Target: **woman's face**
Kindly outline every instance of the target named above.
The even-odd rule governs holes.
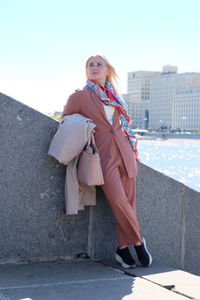
[[[108,74],[108,69],[106,63],[102,58],[98,57],[93,57],[89,59],[86,70],[87,78],[93,80],[97,83],[103,86],[105,85],[106,78]]]

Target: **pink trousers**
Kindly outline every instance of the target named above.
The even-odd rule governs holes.
[[[104,178],[105,184],[101,186],[111,209],[115,220],[119,247],[133,245],[139,242],[142,242],[140,228],[139,224],[137,220],[136,205],[136,176],[129,178],[126,171],[124,164],[121,157],[120,152],[116,160],[116,155],[110,158],[109,167],[104,174]]]

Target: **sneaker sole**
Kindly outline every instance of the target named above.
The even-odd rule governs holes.
[[[146,246],[146,242],[144,238],[141,239],[143,239],[144,247],[149,256],[149,264],[145,266],[148,267],[152,264],[153,259],[152,261],[152,256],[151,255],[148,251]]]
[[[130,265],[126,264],[118,254],[115,254],[115,259],[120,263],[123,268],[130,268],[128,269],[133,268],[137,267],[136,266],[136,264],[134,265]]]

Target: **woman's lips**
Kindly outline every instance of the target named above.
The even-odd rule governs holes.
[[[92,72],[93,75],[99,74],[99,72]]]

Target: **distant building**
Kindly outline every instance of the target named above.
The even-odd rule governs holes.
[[[173,129],[188,130],[200,128],[200,73],[186,73],[178,74],[178,68],[175,66],[167,65],[163,67],[162,72],[144,71],[128,72],[128,91],[126,96],[124,95],[128,112],[133,122],[134,128],[149,129]]]
[[[56,116],[60,116],[62,113],[63,112],[55,111],[53,115]]]
[[[173,110],[172,127],[176,129],[179,128],[185,130],[200,129],[200,87],[198,88],[192,87],[194,88],[180,88],[175,90],[174,93],[173,106]]]
[[[164,128],[173,129],[194,129],[199,128],[199,121],[197,115],[197,111],[199,111],[200,103],[200,95],[199,91],[200,87],[200,73],[187,73],[177,74],[177,69],[174,68],[171,72],[163,67],[163,71],[161,75],[151,79],[150,90],[150,107],[149,128],[154,129]]]
[[[176,74],[178,72],[178,68],[176,66],[166,65],[163,67],[163,71],[162,74]]]
[[[149,111],[150,89],[150,81],[152,77],[158,76],[162,73],[160,72],[146,71],[137,71],[133,72],[129,72],[128,75],[128,83],[127,104],[127,108],[133,122],[133,127],[136,128],[143,128],[147,129],[149,127],[148,122],[149,124]]]

